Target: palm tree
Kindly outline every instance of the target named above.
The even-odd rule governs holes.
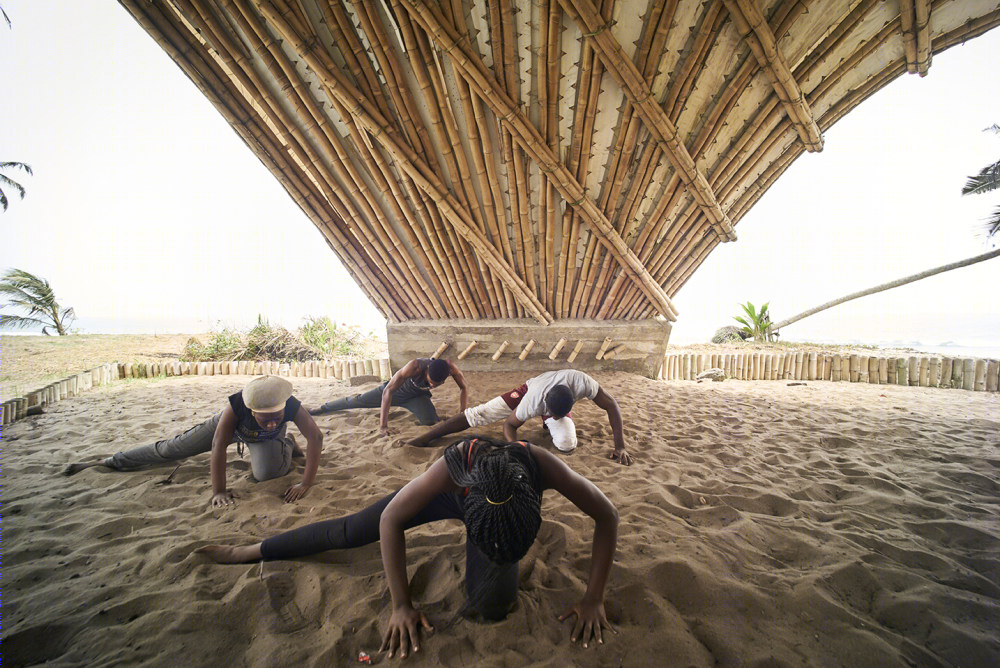
[[[56,301],[48,281],[20,269],[8,269],[0,279],[0,294],[8,297],[9,303],[4,305],[27,310],[27,315],[0,314],[0,328],[24,328],[42,326],[43,334],[50,335],[48,328],[53,327],[59,335],[66,335],[69,324],[76,318],[73,308],[61,308]]]
[[[19,192],[21,199],[23,199],[25,194],[25,190],[23,186],[0,172],[0,206],[5,212],[8,207],[8,200],[6,195],[3,190],[3,186],[8,186],[13,188]],[[0,170],[9,168],[22,169],[30,175],[33,173],[31,168],[27,163],[8,161],[6,162],[0,162]]]
[[[1000,160],[985,167],[976,175],[970,176],[962,190],[962,195],[982,193],[1000,189]],[[989,237],[1000,232],[1000,207],[998,207],[988,219],[985,227]],[[1000,125],[995,124],[983,131],[990,131],[1000,135]]]

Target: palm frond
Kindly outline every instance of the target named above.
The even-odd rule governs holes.
[[[963,195],[989,192],[1000,188],[1000,161],[985,167],[977,174],[969,177],[962,190]]]
[[[984,228],[987,233],[987,237],[991,237],[996,234],[1000,233],[1000,206],[987,218]]]
[[[26,163],[15,161],[6,161],[4,162],[0,162],[0,169],[15,168],[24,170],[27,174],[32,175],[33,171],[31,167]]]
[[[0,314],[0,328],[7,329],[22,329],[30,327],[44,326],[50,324],[43,320],[26,316],[21,316],[4,314]]]
[[[7,23],[9,28],[13,27],[12,26],[11,22],[8,16],[2,8],[1,6],[0,8],[0,12]]]

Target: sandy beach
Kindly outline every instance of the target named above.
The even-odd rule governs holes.
[[[463,602],[464,533],[460,522],[440,522],[408,533],[408,563],[414,600],[437,627],[409,664],[461,666],[1000,666],[1000,454],[1000,397],[994,393],[858,384],[759,382],[658,382],[622,373],[595,376],[622,406],[627,444],[637,460],[629,469],[607,460],[612,440],[605,413],[586,400],[574,409],[582,445],[564,461],[600,486],[620,512],[618,550],[606,592],[606,611],[619,633],[586,650],[569,642],[570,625],[555,618],[579,598],[586,584],[593,524],[557,493],[546,492],[540,536],[521,564],[518,607],[505,622],[487,625],[452,618]],[[210,542],[248,543],[303,524],[357,510],[423,471],[443,448],[410,449],[376,435],[376,411],[356,411],[319,417],[326,441],[319,474],[307,497],[291,505],[278,497],[302,472],[259,484],[249,479],[249,463],[230,449],[228,481],[241,497],[233,508],[211,510],[207,454],[167,467],[128,474],[93,468],[68,479],[57,475],[63,465],[173,435],[209,417],[248,377],[177,377],[119,384],[61,402],[3,431],[4,658],[12,665],[356,665],[359,650],[374,656],[391,608],[377,545],[293,561],[233,566],[215,565],[191,551]],[[295,378],[296,395],[308,406],[358,390],[335,380]],[[473,402],[485,400],[522,382],[515,374],[469,374]],[[393,408],[390,424],[403,439],[421,430],[406,411]],[[441,415],[458,408],[458,390],[451,382],[434,393]],[[520,435],[552,449],[537,419],[524,426]]]

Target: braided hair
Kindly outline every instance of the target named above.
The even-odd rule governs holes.
[[[498,442],[488,438],[469,439],[454,443],[446,449],[444,456],[452,480],[458,485],[469,488],[465,501],[465,522],[468,540],[476,546],[492,561],[500,564],[516,562],[525,555],[535,539],[541,523],[540,508],[540,494],[531,481],[537,474],[534,460],[522,445]],[[473,446],[481,448],[471,469],[467,470],[462,445]]]

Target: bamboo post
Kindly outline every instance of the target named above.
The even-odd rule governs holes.
[[[916,356],[911,356],[907,358],[908,370],[908,379],[909,385],[914,386],[919,385],[919,362]]]
[[[681,380],[688,380],[690,372],[690,354],[686,354],[682,356],[681,369]]]
[[[498,360],[510,344],[509,341],[504,340],[506,341],[502,342],[498,348],[492,356],[492,359],[494,362]]]
[[[376,364],[375,360],[371,359],[367,359],[364,363],[365,367],[365,373],[368,375],[376,375]]]
[[[930,378],[930,367],[929,358],[925,357],[920,357],[918,370],[919,376],[918,382],[920,387],[928,387]]]
[[[975,363],[974,380],[974,391],[984,391],[986,388],[986,371],[987,367],[985,359],[977,359]]]
[[[289,377],[290,375],[291,367],[289,363],[279,363],[277,375],[285,377]]]
[[[567,342],[567,338],[561,338],[556,344],[550,352],[548,356],[549,360],[555,360]]]
[[[868,373],[869,375],[869,360],[868,356],[861,355],[858,360],[858,376],[857,381],[861,383],[869,383]]]
[[[889,367],[887,358],[883,357],[879,357],[877,360],[877,375],[879,384],[888,384],[888,371]]]
[[[519,356],[519,360],[523,361],[528,355],[531,351],[535,345],[535,340],[531,339],[526,343]]]
[[[951,387],[957,389],[962,389],[963,385],[964,367],[964,359],[954,359],[952,364]]]
[[[851,354],[849,358],[849,376],[850,382],[858,382],[860,369],[860,358],[855,354]]]
[[[581,350],[585,342],[581,339],[577,343],[573,350],[567,359],[567,363],[573,363],[575,359]]]
[[[869,359],[869,383],[874,384],[879,384],[880,380],[879,373],[879,358],[872,355]]]
[[[478,340],[473,340],[457,357],[458,360],[463,360],[472,350],[476,348],[478,344]]]
[[[389,358],[379,358],[379,375],[382,380],[387,380],[391,378],[391,371],[390,362]]]
[[[996,392],[1000,387],[1000,360],[990,359],[987,364],[985,387],[986,391],[991,392]]]
[[[771,380],[771,375],[774,370],[774,365],[771,354],[765,354],[762,360],[762,379],[767,380]]]
[[[966,390],[974,390],[975,385],[976,363],[974,359],[970,358],[963,359],[963,379],[962,388]]]
[[[910,384],[909,381],[909,365],[907,359],[902,357],[896,359],[896,376],[897,384],[905,386]]]
[[[840,354],[833,354],[832,375],[832,381],[837,382],[841,381],[842,360]]]
[[[886,383],[892,385],[897,384],[896,373],[897,375],[897,358],[891,357],[886,359]]]
[[[450,344],[446,342],[442,342],[431,356],[431,359],[435,359],[439,358],[442,353],[448,348]]]
[[[785,359],[782,368],[781,380],[785,380],[794,379],[795,356],[795,352],[790,351],[785,353]]]
[[[942,388],[952,388],[952,371],[953,359],[946,356],[941,359],[941,375],[939,385]]]
[[[612,341],[611,337],[604,338],[604,340],[599,350],[596,355],[596,359],[599,360],[603,359],[604,354],[610,345]]]

